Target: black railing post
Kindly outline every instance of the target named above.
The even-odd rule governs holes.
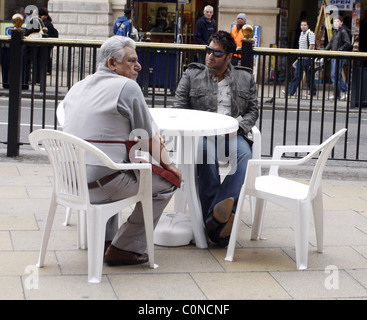
[[[19,28],[15,28],[11,30],[10,52],[9,75],[9,98],[8,121],[8,129],[7,152],[7,157],[15,157],[19,156],[20,127],[21,103],[22,72],[23,52],[22,42],[23,38],[23,31]]]
[[[38,56],[40,60],[39,63],[39,68],[38,72],[40,79],[39,77],[40,85],[40,92],[43,92],[45,95],[46,89],[46,82],[47,78],[46,74],[47,72],[48,56],[48,47],[46,46],[40,46],[38,48],[37,47],[39,55]]]
[[[244,38],[242,39],[241,60],[241,66],[247,67],[253,70],[254,55],[253,46],[255,42],[255,38],[252,38],[253,34],[253,26],[247,24],[243,26],[241,31],[243,32]]]
[[[253,39],[244,39],[246,38],[242,39],[241,61],[241,66],[247,67],[251,69],[253,69],[254,54],[253,47]]]

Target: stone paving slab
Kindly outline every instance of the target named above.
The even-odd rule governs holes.
[[[87,251],[76,249],[77,237],[76,214],[72,214],[71,226],[64,226],[65,209],[61,207],[57,211],[44,266],[40,269],[36,267],[41,239],[52,189],[52,172],[48,164],[12,160],[0,162],[0,288],[0,299],[25,300],[44,299],[93,300],[228,300],[263,299],[367,299],[367,181],[357,180],[328,179],[323,182],[325,213],[325,249],[323,254],[317,253],[313,221],[310,226],[308,270],[296,271],[294,244],[293,216],[278,206],[268,204],[261,241],[250,241],[251,219],[247,206],[242,219],[235,254],[235,262],[224,262],[226,250],[210,244],[208,249],[198,249],[194,245],[172,248],[156,246],[155,252],[158,269],[150,269],[148,265],[113,267],[104,266],[101,284],[89,284],[87,280]],[[166,207],[166,212],[173,212],[173,201]],[[124,217],[128,216],[131,209],[126,209]]]

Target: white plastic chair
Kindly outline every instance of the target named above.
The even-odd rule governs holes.
[[[62,127],[64,126],[65,116],[63,104],[63,101],[61,101],[58,106],[56,112],[57,119],[60,126]],[[66,216],[63,225],[68,226],[70,223],[71,212],[71,208],[70,207],[66,207]]]
[[[346,131],[346,129],[341,129],[320,145],[312,146],[307,145],[297,146],[275,146],[273,158],[269,160],[250,160],[248,164],[246,177],[241,192],[233,226],[230,240],[225,261],[233,261],[234,253],[241,217],[241,208],[243,207],[245,195],[249,195],[256,198],[256,206],[254,224],[253,222],[251,240],[258,240],[261,234],[266,201],[270,201],[278,205],[291,211],[294,216],[295,242],[296,258],[297,270],[307,269],[308,253],[309,221],[311,210],[313,213],[316,233],[317,247],[318,252],[323,252],[323,211],[322,188],[321,182],[323,173],[328,157],[338,140]],[[287,167],[292,166],[298,166],[306,163],[316,156],[318,156],[309,185],[308,185],[278,176],[278,168],[282,166]],[[301,159],[293,160],[280,159],[283,154],[289,152],[304,152],[309,153]],[[268,175],[257,176],[259,166],[264,167],[270,167]]]
[[[153,268],[157,267],[154,263],[153,223],[152,208],[152,179],[151,164],[147,163],[125,164],[113,162],[104,152],[84,140],[69,134],[55,130],[41,129],[33,132],[28,136],[32,147],[37,151],[47,154],[53,170],[54,178],[54,187],[43,236],[38,263],[38,267],[43,267],[48,242],[57,206],[62,205],[87,214],[79,214],[80,220],[78,231],[79,242],[87,240],[88,246],[88,282],[97,283],[101,281],[103,262],[106,224],[109,219],[124,208],[140,201],[143,207],[145,228],[150,267]],[[140,170],[140,180],[138,193],[134,196],[115,202],[103,204],[91,204],[88,191],[85,158],[86,152],[90,153],[101,161],[105,166],[115,170]],[[81,230],[87,226],[86,239],[82,239],[85,235],[85,231]]]

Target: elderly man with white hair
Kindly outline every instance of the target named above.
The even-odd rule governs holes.
[[[215,33],[217,30],[216,22],[213,18],[214,10],[212,6],[208,5],[204,6],[203,15],[196,23],[193,37],[195,44],[208,45],[208,41],[211,35]],[[198,62],[204,64],[205,64],[205,53],[198,53]]]
[[[140,138],[139,145],[144,147],[169,174],[177,179],[175,185],[153,172],[152,179],[153,203],[153,215],[154,225],[157,224],[162,213],[182,179],[181,172],[171,164],[170,159],[154,127],[152,119],[140,87],[136,82],[141,66],[138,61],[138,56],[135,50],[135,43],[132,39],[122,36],[113,36],[104,42],[101,48],[97,72],[74,85],[64,98],[65,119],[64,131],[89,141],[102,150],[116,162],[130,162],[128,147],[130,142],[136,138]],[[144,263],[149,260],[146,252],[146,240],[142,208],[141,204],[137,203],[132,213],[126,222],[118,230],[117,217],[111,218],[107,225],[105,262],[110,265],[137,264]],[[115,201],[133,196],[137,193],[139,184],[139,174],[135,171],[113,171],[99,163],[94,159],[87,158],[87,167],[88,185],[91,202],[96,203],[103,203]]]

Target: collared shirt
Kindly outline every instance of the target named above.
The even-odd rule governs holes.
[[[218,113],[226,115],[231,116],[231,92],[228,84],[228,80],[226,78],[224,79],[218,83],[218,99],[217,97],[218,102],[217,113]]]
[[[304,50],[308,50],[310,45],[315,45],[316,43],[316,38],[314,33],[309,29],[305,32],[301,32],[299,40],[299,49]]]

